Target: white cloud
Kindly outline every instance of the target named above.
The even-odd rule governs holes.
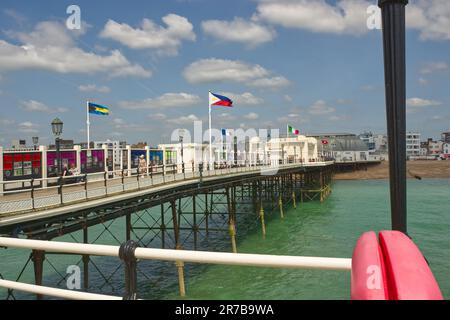
[[[78,87],[79,91],[84,92],[93,92],[104,93],[108,93],[111,91],[109,87],[105,86],[98,86],[94,84],[89,84],[87,85],[81,85]]]
[[[185,93],[168,93],[156,98],[149,98],[144,100],[138,101],[125,101],[119,102],[119,106],[124,109],[134,110],[143,109],[154,109],[163,108],[182,107],[186,107],[195,105],[200,103],[201,101],[200,97],[196,95]]]
[[[330,116],[329,119],[331,121],[346,121],[350,120],[350,117],[346,115],[342,115],[338,116],[339,115],[332,115],[334,116]]]
[[[0,118],[0,124],[2,127],[5,126],[13,125],[15,122],[12,120],[4,118]]]
[[[283,98],[286,102],[293,102],[293,98],[289,95],[284,95]]]
[[[228,60],[211,58],[209,59],[202,59],[195,62],[186,67],[183,73],[184,78],[191,84],[223,82],[233,82],[242,83],[256,87],[266,87],[271,86],[280,87],[288,84],[289,82],[286,78],[279,76],[271,77],[272,73],[261,66],[256,64],[251,64],[236,60]]]
[[[249,47],[254,47],[264,43],[272,41],[275,37],[276,33],[273,29],[255,22],[246,20],[241,18],[235,17],[233,21],[215,20],[202,21],[202,28],[205,33],[221,41],[228,42],[234,42],[241,43]]]
[[[421,68],[420,73],[424,75],[432,74],[437,72],[441,72],[449,70],[449,67],[447,63],[445,62],[440,61],[436,62],[432,62],[428,63],[423,67]]]
[[[336,111],[335,108],[328,106],[325,101],[321,100],[317,100],[312,106],[310,106],[308,111],[310,114],[317,115],[323,115],[332,113]]]
[[[32,112],[53,113],[64,113],[70,111],[66,108],[60,107],[56,108],[52,108],[41,102],[34,100],[29,100],[27,101],[21,101],[19,105],[20,108],[28,112]]]
[[[190,124],[194,122],[195,121],[199,121],[199,118],[196,116],[192,114],[191,114],[187,116],[182,116],[178,118],[172,119],[167,120],[168,123],[180,125],[178,124]]]
[[[335,6],[323,0],[261,0],[258,5],[254,19],[266,21],[273,24],[289,28],[295,28],[308,30],[314,32],[341,34],[350,34],[357,35],[366,33],[369,31],[367,27],[367,9],[373,2],[362,0],[338,0]]]
[[[435,100],[431,100],[419,98],[415,97],[416,98],[411,98],[406,101],[408,107],[418,108],[425,107],[434,106],[438,106],[442,104],[441,102]]]
[[[249,92],[245,92],[241,94],[232,93],[228,92],[224,92],[223,95],[228,97],[232,100],[234,105],[259,105],[264,103],[264,99],[261,98],[256,96]]]
[[[18,127],[18,131],[24,133],[37,133],[39,132],[38,128],[39,126],[29,121],[24,121],[26,122],[19,123]]]
[[[147,77],[151,77],[151,72],[138,65],[130,63],[118,50],[113,50],[107,55],[98,55],[91,52],[87,52],[77,47],[74,41],[74,35],[68,32],[65,26],[57,22],[46,21],[38,23],[35,28],[31,33],[26,33],[8,32],[7,34],[20,42],[19,46],[0,39],[0,69],[7,71],[11,71],[27,69],[44,70],[60,73],[68,73],[91,74],[99,72],[105,73],[112,77],[117,76],[126,76]]]
[[[275,88],[273,89],[284,87],[289,85],[290,81],[284,77],[280,76],[275,76],[277,77],[265,78],[257,79],[249,83],[250,86],[262,88]]]
[[[450,40],[450,2],[447,0],[418,0],[409,4],[406,8],[406,24],[408,28],[418,30],[421,40]]]
[[[215,119],[221,123],[232,121],[235,121],[236,119],[236,117],[228,113],[221,113],[217,115],[216,114]]]
[[[360,0],[337,0],[334,5],[331,1],[323,0],[259,0],[256,13],[252,20],[256,22],[263,21],[288,28],[294,28],[306,30],[313,32],[339,34],[345,34],[358,35],[365,34],[370,31],[367,27],[367,20],[368,16],[367,9],[370,5],[376,4],[376,1]],[[406,28],[419,31],[420,40],[450,40],[450,1],[446,0],[416,0],[409,3],[406,7]]]
[[[112,120],[113,126],[113,128],[117,130],[116,132],[119,136],[124,134],[118,130],[124,131],[133,132],[147,132],[152,131],[152,126],[138,124],[127,121],[121,118],[115,118]]]
[[[149,117],[151,119],[160,121],[163,120],[164,120],[168,117],[165,114],[161,113],[158,113],[154,114],[150,114]]]
[[[259,117],[260,116],[256,113],[252,112],[244,116],[245,119],[250,120],[257,120]]]
[[[193,30],[193,25],[184,17],[174,14],[168,14],[161,19],[166,25],[166,27],[159,26],[149,19],[143,19],[140,28],[134,28],[129,25],[124,23],[120,24],[113,20],[109,20],[100,34],[101,37],[115,40],[128,47],[134,49],[156,49],[161,54],[177,55],[183,40],[192,41],[196,41],[196,36]]]

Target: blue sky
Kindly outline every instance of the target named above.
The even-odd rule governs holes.
[[[367,29],[367,7],[377,2],[372,0],[293,0],[213,1],[209,0],[147,1],[17,1],[2,0],[0,11],[0,144],[8,145],[12,139],[30,139],[37,134],[43,143],[51,142],[50,121],[57,116],[65,122],[64,137],[85,142],[86,99],[110,106],[110,117],[93,117],[91,137],[96,140],[125,140],[129,142],[146,141],[153,145],[168,141],[175,128],[192,129],[194,120],[202,120],[207,128],[208,90],[229,95],[236,102],[233,109],[213,109],[213,125],[218,128],[279,128],[284,131],[288,122],[303,133],[326,132],[348,132],[359,133],[366,130],[382,133],[386,131],[383,64],[381,31]],[[421,132],[424,137],[438,137],[441,132],[450,130],[450,90],[450,2],[444,0],[410,1],[407,13],[407,66],[408,130]],[[73,3],[81,8],[82,30],[68,30],[65,23],[68,16],[65,9]]]

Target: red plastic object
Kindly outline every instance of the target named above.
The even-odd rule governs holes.
[[[375,232],[368,232],[362,235],[355,246],[352,262],[351,295],[352,300],[442,300],[443,296],[435,279],[426,261],[417,246],[403,233],[396,231],[382,231],[379,235],[379,244]]]

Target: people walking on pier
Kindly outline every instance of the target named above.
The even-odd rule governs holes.
[[[143,176],[145,175],[147,169],[147,165],[144,155],[141,155],[139,158],[139,174]]]

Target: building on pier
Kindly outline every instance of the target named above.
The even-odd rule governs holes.
[[[364,162],[375,158],[370,156],[369,148],[367,144],[357,136],[355,134],[345,133],[331,133],[329,134],[315,134],[310,136],[319,140],[320,142],[319,153],[322,157],[335,159],[336,162]]]
[[[299,162],[306,163],[318,161],[318,142],[316,138],[311,137],[307,137],[303,135],[297,135],[299,136],[274,138],[270,139],[265,148],[266,159],[272,163],[276,161],[286,163]],[[264,159],[264,155],[262,152],[262,146],[260,138],[255,137],[250,146],[250,153],[252,161],[256,161],[258,157]]]

